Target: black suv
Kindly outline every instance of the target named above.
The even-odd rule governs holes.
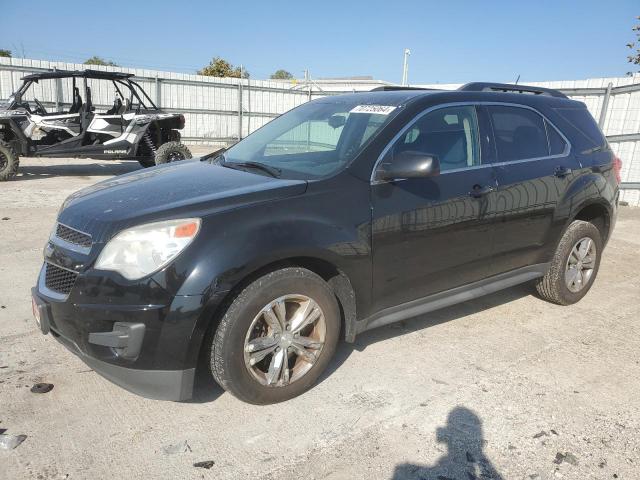
[[[340,337],[351,343],[358,333],[532,280],[543,298],[565,306],[581,300],[594,282],[604,248],[616,220],[620,164],[583,103],[570,100],[557,91],[501,84],[473,83],[451,92],[399,88],[322,98],[302,105],[274,120],[228,150],[195,160],[168,164],[110,179],[73,194],[65,201],[44,253],[45,261],[33,294],[34,313],[44,333],[50,333],[99,373],[127,389],[152,398],[179,400],[191,397],[198,358],[205,358],[217,383],[244,401],[261,404],[286,400],[309,389],[329,363]]]

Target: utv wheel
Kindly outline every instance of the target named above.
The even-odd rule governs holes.
[[[592,223],[581,221],[574,221],[568,227],[559,243],[550,268],[546,275],[537,281],[536,287],[541,297],[551,302],[561,305],[569,305],[575,303],[585,296],[591,287],[598,272],[603,244],[600,232]]]
[[[192,155],[190,151],[184,144],[177,142],[167,142],[158,148],[155,157],[155,164],[158,165],[192,158]]]
[[[19,158],[17,154],[10,144],[0,140],[0,181],[4,181],[9,180],[14,177],[17,173],[19,165]]]
[[[287,400],[303,393],[313,385],[327,366],[335,351],[340,331],[339,308],[335,296],[324,280],[312,272],[302,268],[286,268],[265,275],[247,286],[232,302],[219,324],[211,341],[210,360],[211,372],[216,381],[225,389],[241,400],[255,404],[270,404]]]
[[[155,160],[152,158],[148,159],[147,158],[143,159],[139,159],[138,161],[141,166],[145,168],[151,167],[156,165]]]

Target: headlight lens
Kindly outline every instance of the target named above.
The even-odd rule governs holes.
[[[136,280],[160,270],[178,256],[194,239],[199,231],[201,222],[199,218],[190,218],[145,224],[121,231],[109,241],[100,254],[95,265],[95,269],[117,271],[129,280]]]

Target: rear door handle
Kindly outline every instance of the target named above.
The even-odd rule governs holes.
[[[475,186],[474,184],[472,191],[469,192],[469,196],[470,196],[474,198],[479,198],[490,193],[494,191],[493,187],[489,185],[483,186],[476,184]]]
[[[570,168],[562,166],[560,166],[555,169],[554,175],[559,178],[563,178],[567,176],[573,172]]]

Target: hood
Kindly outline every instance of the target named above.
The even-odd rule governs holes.
[[[224,167],[195,159],[149,168],[103,181],[72,194],[63,204],[58,220],[71,227],[91,234],[95,241],[104,241],[121,229],[140,224],[183,216],[202,217],[233,208],[302,194],[306,189],[307,181],[279,179]]]

